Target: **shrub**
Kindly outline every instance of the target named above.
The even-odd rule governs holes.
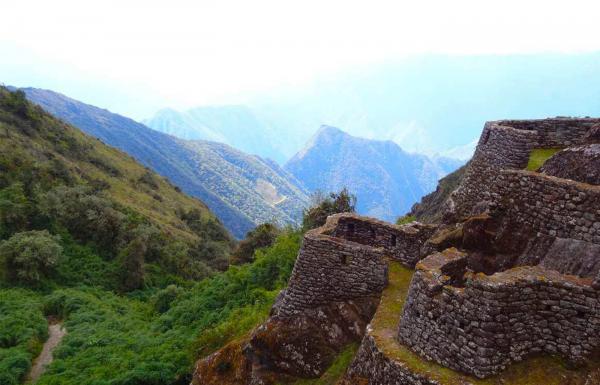
[[[183,292],[183,290],[175,285],[170,285],[165,288],[159,291],[155,294],[152,300],[153,306],[156,312],[160,313],[164,313],[170,309],[171,303],[177,299]]]
[[[270,223],[265,223],[258,226],[254,229],[248,232],[245,239],[243,241],[239,242],[236,248],[232,253],[230,260],[230,264],[241,264],[251,262],[253,259],[254,254],[257,249],[272,245],[280,232],[280,230],[274,225]]]
[[[139,177],[138,182],[145,184],[151,188],[151,189],[156,190],[160,187],[159,186],[153,175],[150,171],[147,170]]]
[[[0,237],[7,237],[15,232],[24,230],[27,224],[31,208],[24,191],[23,184],[18,182],[12,184],[4,189],[0,190]]]
[[[94,194],[83,186],[68,187],[64,186],[58,186],[43,196],[40,203],[40,208],[43,213],[68,229],[75,238],[87,242],[92,241],[101,249],[107,251],[112,254],[119,250],[123,240],[123,233],[127,216],[115,208],[112,202],[99,193]]]
[[[41,231],[31,231],[18,233],[14,235],[9,239],[0,243],[0,260],[2,260],[5,266],[5,270],[9,281],[30,284],[37,284],[54,269],[62,253],[62,248],[59,243],[59,238],[51,235],[46,229]]]
[[[144,258],[147,250],[146,241],[143,237],[137,237],[128,244],[119,254],[119,262],[121,269],[121,280],[122,290],[129,291],[140,289],[144,282]]]
[[[415,221],[416,221],[416,217],[412,215],[405,215],[400,217],[396,220],[396,224],[398,225],[402,225],[411,223]]]
[[[345,212],[355,212],[356,202],[356,196],[352,194],[345,188],[338,193],[330,193],[328,197],[324,197],[319,193],[314,194],[312,198],[313,206],[303,212],[303,231],[322,226],[325,222],[328,216],[333,214]]]

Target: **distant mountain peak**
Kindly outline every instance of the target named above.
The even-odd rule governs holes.
[[[304,148],[288,161],[284,167],[288,171],[304,184],[309,191],[337,191],[346,186],[358,199],[358,213],[390,221],[407,212],[414,203],[422,196],[434,189],[438,179],[459,166],[460,162],[447,159],[432,159],[424,155],[407,153],[395,142],[387,140],[374,140],[353,136],[336,127],[323,124],[307,143]]]
[[[340,129],[340,128],[324,124],[320,126],[315,135],[317,137],[327,135],[348,135],[349,137],[349,134]]]

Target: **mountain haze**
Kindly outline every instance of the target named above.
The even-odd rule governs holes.
[[[320,190],[324,192],[337,191],[345,186],[358,197],[357,211],[362,214],[392,221],[409,210],[411,206],[429,192],[434,190],[439,179],[460,165],[459,161],[444,158],[434,159],[421,155],[406,153],[393,141],[378,141],[354,137],[334,127],[322,126],[305,147],[283,167],[300,180],[312,192]]]
[[[158,112],[150,119],[144,121],[145,124],[154,129],[184,139],[197,139],[215,141],[228,144],[247,153],[256,154],[282,162],[286,160],[285,155],[278,149],[281,138],[273,128],[263,121],[248,107],[239,105],[229,105],[227,106],[210,106],[194,108],[183,112],[179,112],[172,109],[165,109]]]
[[[245,154],[226,145],[205,141],[186,141],[151,129],[142,124],[100,108],[82,103],[52,91],[30,88],[25,88],[27,97],[51,113],[110,145],[125,151],[142,163],[169,179],[187,193],[201,199],[236,237],[241,238],[256,225],[269,220],[277,219],[284,223],[296,223],[308,201],[306,194],[293,178],[287,179],[287,174],[279,169],[273,169],[273,163],[254,156]]]

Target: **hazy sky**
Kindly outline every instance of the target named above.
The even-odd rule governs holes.
[[[138,118],[148,117],[156,109],[167,106],[182,108],[196,105],[235,102],[251,93],[301,85],[319,76],[421,53],[482,54],[600,51],[600,1],[537,1],[515,0],[489,1],[348,1],[223,0],[209,1],[116,1],[18,0],[3,2],[0,26],[0,82],[13,85],[51,88],[87,102]]]

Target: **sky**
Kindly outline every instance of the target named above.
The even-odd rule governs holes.
[[[535,1],[519,0],[485,1],[456,0],[452,1],[389,1],[311,0],[295,1],[277,0],[153,1],[99,0],[4,1],[2,5],[2,21],[0,25],[0,82],[11,85],[50,88],[80,100],[138,119],[148,118],[157,110],[166,106],[181,109],[199,105],[237,103],[254,94],[301,86],[321,77],[422,54],[444,54],[459,55],[557,52],[564,53],[600,51],[600,2],[579,0],[561,1]]]

